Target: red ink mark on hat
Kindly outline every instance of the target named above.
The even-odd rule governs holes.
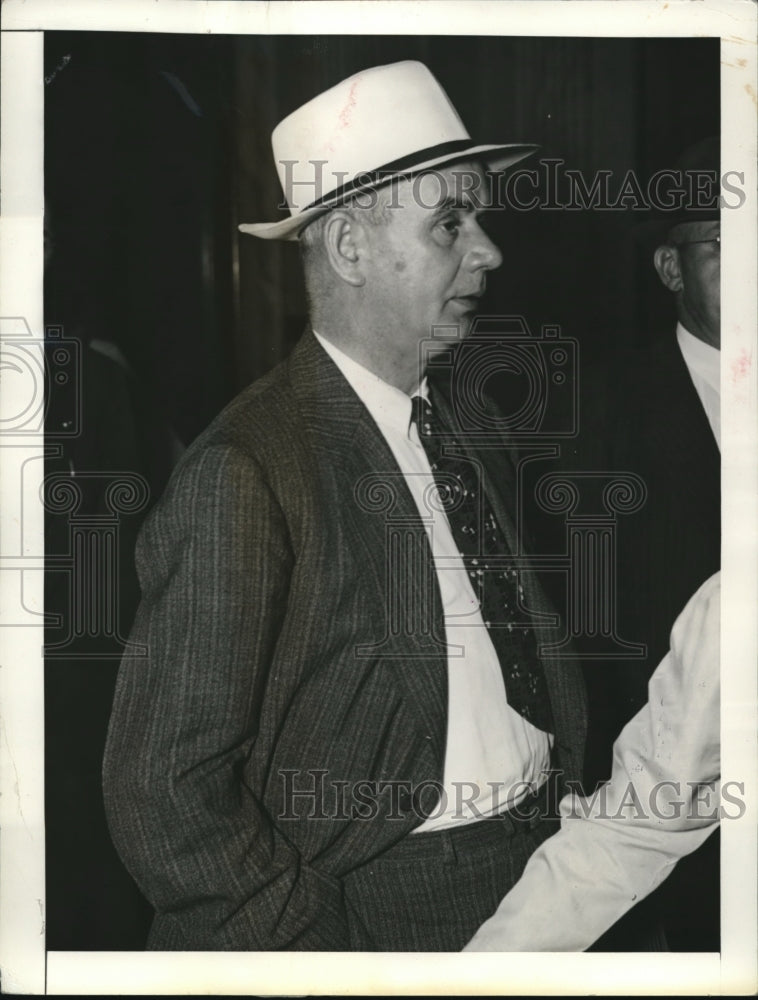
[[[345,128],[349,127],[351,113],[356,103],[355,92],[358,82],[357,80],[351,84],[347,101],[343,109],[340,113],[339,118],[341,125]]]
[[[336,124],[331,136],[325,142],[323,148],[325,152],[332,154],[335,152],[335,142],[341,130],[349,128],[350,124],[351,113],[356,103],[355,92],[358,82],[357,80],[351,84],[347,100],[338,116],[338,124]]]
[[[752,365],[752,353],[743,347],[738,357],[731,363],[732,377],[733,384],[736,384],[745,379]]]

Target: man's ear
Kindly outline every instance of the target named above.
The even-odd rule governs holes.
[[[655,250],[653,262],[660,279],[666,288],[673,292],[678,292],[682,290],[683,284],[679,252],[677,248],[669,245],[662,245]]]
[[[333,271],[345,282],[356,287],[362,286],[365,282],[363,268],[362,251],[363,247],[361,226],[349,213],[337,209],[330,213],[323,232],[324,246],[329,263]]]

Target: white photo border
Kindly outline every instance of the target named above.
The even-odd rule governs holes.
[[[0,332],[5,340],[27,336],[31,358],[42,353],[43,51],[45,29],[242,34],[468,34],[597,37],[705,36],[721,38],[722,162],[744,174],[745,203],[741,212],[724,213],[722,262],[722,774],[744,783],[745,814],[722,827],[722,954],[574,954],[566,955],[199,953],[45,952],[44,743],[42,628],[43,590],[41,564],[44,542],[40,499],[42,436],[14,436],[12,416],[33,404],[33,376],[3,371],[0,434],[0,604],[18,600],[19,579],[28,627],[9,627],[0,616],[0,782],[0,966],[4,991],[39,994],[201,994],[558,995],[753,994],[758,986],[756,951],[757,821],[756,612],[758,605],[758,471],[756,255],[756,4],[749,0],[522,0],[311,2],[204,2],[200,0],[70,0],[7,0],[3,3],[0,268]]]

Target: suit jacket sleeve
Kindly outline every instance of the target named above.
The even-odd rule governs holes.
[[[273,652],[285,612],[293,555],[283,514],[255,461],[233,448],[219,445],[198,452],[180,467],[167,495],[144,527],[136,556],[144,595],[130,640],[147,645],[148,657],[128,656],[120,668],[104,763],[105,804],[113,839],[124,861],[167,929],[157,946],[187,950],[256,949],[342,950],[349,947],[340,884],[307,864],[266,813],[255,791],[242,780],[243,767],[258,730],[260,706]]]
[[[528,863],[520,880],[464,950],[469,951],[565,951],[586,949],[640,899],[644,898],[668,876],[679,859],[696,849],[717,827],[719,807],[716,785],[720,776],[719,729],[719,574],[714,575],[699,589],[677,620],[671,634],[671,649],[650,679],[648,702],[624,729],[615,744],[612,777],[591,799],[567,796],[561,802],[561,830],[541,846]]]

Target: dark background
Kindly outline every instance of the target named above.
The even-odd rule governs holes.
[[[642,178],[671,163],[684,147],[719,130],[719,39],[617,39],[405,37],[241,37],[49,32],[45,51],[46,324],[56,324],[82,344],[79,385],[83,408],[82,433],[75,439],[56,438],[66,404],[52,394],[47,435],[61,446],[48,467],[137,472],[150,484],[152,502],[160,493],[179,453],[241,388],[285,357],[303,329],[306,312],[296,244],[261,241],[238,233],[237,223],[275,220],[281,195],[270,151],[270,133],[280,119],[320,91],[365,67],[407,58],[422,59],[440,80],[475,140],[539,142],[542,156],[561,159],[590,178],[599,170],[613,170],[612,191],[631,168]],[[85,659],[74,641],[68,658],[50,659],[46,669],[47,942],[50,950],[142,948],[151,913],[110,846],[101,799],[100,763],[118,660],[115,655]],[[673,306],[657,283],[646,248],[633,235],[640,214],[627,211],[506,211],[494,213],[489,230],[504,253],[504,266],[491,276],[484,311],[523,315],[533,331],[551,323],[579,341],[583,365],[606,357],[622,345],[642,345],[674,323]],[[120,614],[122,636],[135,612],[138,592],[131,562],[134,538],[149,503],[137,515],[121,517]],[[67,524],[51,517],[47,526],[47,554],[65,550]],[[48,607],[66,599],[49,583]],[[93,494],[87,501],[96,514],[103,500]]]

